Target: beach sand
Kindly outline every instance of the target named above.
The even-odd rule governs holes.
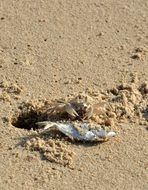
[[[136,74],[140,83],[148,81],[148,0],[133,0],[135,1],[123,0],[118,1],[110,0],[42,0],[0,0],[0,113],[0,189],[7,190],[13,190],[17,189],[28,190],[51,190],[100,189],[115,189],[144,190],[148,189],[148,129],[146,124],[141,125],[133,123],[120,123],[116,127],[118,132],[116,137],[104,143],[76,143],[64,138],[49,142],[51,146],[54,146],[54,151],[61,152],[62,158],[66,160],[61,163],[43,156],[42,151],[38,151],[27,148],[26,143],[30,138],[34,138],[38,135],[36,131],[23,129],[14,127],[12,120],[15,116],[23,102],[50,100],[62,98],[67,98],[85,91],[104,91],[112,88],[124,82],[129,83],[133,74]],[[68,161],[73,163],[71,167],[64,164]]]

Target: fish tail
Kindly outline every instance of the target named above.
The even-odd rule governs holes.
[[[53,127],[57,124],[56,123],[48,121],[44,121],[42,122],[38,122],[36,123],[40,128],[44,128],[45,130]]]

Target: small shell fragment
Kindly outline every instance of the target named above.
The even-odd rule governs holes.
[[[80,141],[96,141],[105,140],[116,135],[116,133],[112,131],[107,131],[106,129],[99,125],[95,125],[95,124],[90,127],[90,123],[76,122],[78,123],[64,123],[56,122],[44,121],[42,122],[38,122],[37,125],[44,128],[44,130],[48,130],[49,129],[54,128],[58,130],[70,138],[73,139]]]

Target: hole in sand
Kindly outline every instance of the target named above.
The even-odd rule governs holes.
[[[14,127],[26,129],[30,130],[31,129],[35,129],[33,130],[37,129],[37,125],[34,123],[38,122],[38,113],[34,111],[31,111],[27,113],[20,113],[17,117],[16,115],[13,119],[12,117],[12,122],[11,122]]]
[[[34,108],[33,106],[29,105],[30,106],[26,105],[24,105],[19,109],[21,109],[19,113],[15,114],[11,120],[11,123],[14,127],[21,128],[29,130],[33,129],[34,130],[38,129],[38,126],[36,124],[37,122],[44,121],[49,119],[47,114],[43,112],[40,111],[39,108]]]

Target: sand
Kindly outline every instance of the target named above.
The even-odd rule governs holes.
[[[85,91],[90,92],[103,92],[109,89],[113,89],[122,84],[131,84],[131,78],[135,73],[138,78],[138,85],[145,83],[148,79],[148,4],[147,0],[123,1],[105,0],[99,1],[93,0],[77,1],[73,0],[67,1],[38,0],[34,1],[30,0],[25,1],[19,0],[0,0],[0,7],[0,113],[0,189],[21,189],[30,190],[35,189],[39,190],[46,189],[128,189],[144,190],[148,188],[148,148],[147,123],[139,121],[132,110],[128,109],[131,116],[131,121],[127,120],[127,122],[120,121],[116,127],[118,134],[115,138],[103,143],[91,144],[93,143],[80,143],[71,141],[64,137],[50,139],[38,135],[37,131],[18,128],[14,126],[12,121],[25,105],[29,102],[44,102],[62,98],[67,99],[80,93]],[[138,99],[134,99],[140,106],[137,110],[145,109],[147,115],[147,103],[142,96],[137,95]],[[28,148],[26,144],[31,141],[35,142],[39,141],[39,146],[35,143],[33,144],[35,149]],[[145,88],[141,88],[140,92],[147,94]],[[54,147],[54,154],[50,151],[46,151]],[[128,106],[131,101],[124,99]],[[112,91],[116,93],[116,89]]]

